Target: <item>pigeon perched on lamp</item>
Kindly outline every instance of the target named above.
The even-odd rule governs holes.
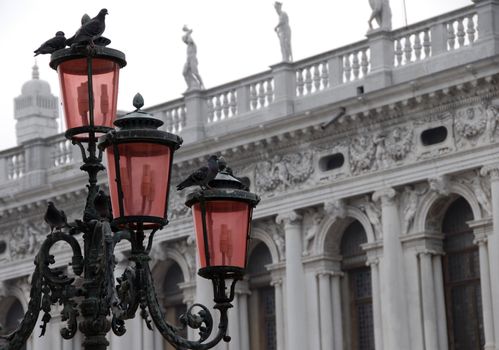
[[[177,190],[179,191],[191,186],[197,185],[204,189],[209,188],[209,184],[216,176],[219,170],[218,157],[215,155],[211,155],[208,159],[208,165],[201,167],[191,174],[183,181],[177,186]]]
[[[97,212],[101,218],[112,220],[111,207],[110,197],[103,191],[99,190],[94,200],[94,206]]]
[[[51,233],[53,233],[54,229],[56,229],[60,231],[63,227],[67,227],[68,226],[66,214],[61,210],[57,209],[52,201],[50,201],[49,200],[47,209],[44,218],[45,222],[49,225],[51,229]]]
[[[98,41],[105,29],[105,17],[108,13],[107,9],[101,9],[97,16],[89,20],[88,21],[88,16],[84,15],[82,18],[82,25],[72,37],[66,40],[66,45],[73,47],[83,44],[88,43],[93,47]],[[105,38],[103,39],[110,40]]]
[[[66,45],[66,40],[64,32],[60,31],[58,31],[53,38],[50,39],[44,42],[39,48],[34,51],[35,55],[33,56],[36,56],[40,54],[50,54],[56,51],[65,47]]]

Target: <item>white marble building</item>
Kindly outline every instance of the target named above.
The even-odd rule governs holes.
[[[388,350],[499,349],[499,89],[499,0],[476,0],[470,6],[397,30],[370,30],[365,40],[299,61],[272,65],[270,70],[215,88],[188,91],[183,98],[147,109],[164,120],[166,130],[181,134],[186,142],[175,158],[173,184],[204,162],[208,154],[222,154],[238,174],[252,178],[252,190],[263,197],[254,214],[247,280],[239,284],[230,320],[231,343],[218,345],[217,350],[326,350],[383,349]],[[14,104],[19,146],[0,152],[0,324],[13,330],[27,305],[34,255],[48,230],[42,218],[49,199],[75,219],[80,215],[85,195],[85,174],[79,170],[79,152],[57,132],[54,121],[57,111],[56,99],[34,69],[33,80],[27,82]],[[174,320],[190,303],[210,303],[211,284],[197,276],[192,221],[181,193],[171,192],[169,226],[157,235],[152,264],[158,289],[169,320]],[[150,332],[139,318],[127,323],[128,333],[122,337],[110,336],[111,349],[170,349],[156,332]],[[71,341],[61,341],[56,307],[46,337],[32,336],[26,347],[31,350],[59,349],[80,350],[80,334]],[[63,246],[56,254],[61,267],[71,260]],[[127,265],[127,246],[119,246],[120,267]]]

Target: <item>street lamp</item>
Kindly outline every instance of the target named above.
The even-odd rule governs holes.
[[[52,54],[50,66],[58,71],[67,126],[65,136],[81,149],[83,161],[82,170],[88,173],[88,194],[82,219],[69,224],[53,225],[47,210],[46,219],[54,230],[46,237],[35,259],[35,270],[32,276],[28,309],[17,330],[4,338],[7,344],[1,350],[21,349],[33,331],[42,310],[42,336],[50,319],[51,306],[57,304],[62,305],[61,319],[67,323],[60,333],[64,339],[71,339],[79,329],[84,335],[83,346],[86,350],[105,350],[109,344],[105,337],[111,329],[117,336],[125,333],[125,320],[134,318],[137,310],[151,330],[151,319],[165,339],[177,348],[202,350],[212,348],[222,340],[229,341],[227,312],[234,297],[235,283],[243,277],[252,211],[259,201],[232,173],[229,168],[222,166],[213,180],[188,196],[187,205],[192,208],[201,266],[198,274],[213,281],[215,308],[221,313],[217,334],[213,336],[214,327],[212,315],[206,306],[194,303],[180,319],[183,328],[190,327],[199,330],[199,340],[189,340],[180,336],[180,329],[167,323],[158,303],[148,262],[155,232],[167,225],[167,203],[174,152],[180,147],[182,140],[179,136],[157,129],[164,123],[139,109],[143,106],[143,98],[137,94],[133,101],[136,110],[120,118],[116,118],[119,70],[127,64],[123,52],[101,46],[73,45],[74,47],[61,49]],[[71,247],[73,254],[71,264],[75,277],[67,277],[61,269],[51,267],[55,260],[49,249],[60,240]],[[118,280],[114,275],[114,251],[116,244],[123,240],[128,241],[131,248],[130,264]],[[102,163],[103,151],[107,153],[110,198],[97,186],[97,174],[105,169]],[[50,215],[65,219],[64,214],[53,207]],[[83,240],[83,250],[75,236],[81,233]],[[230,288],[225,286],[230,279]]]

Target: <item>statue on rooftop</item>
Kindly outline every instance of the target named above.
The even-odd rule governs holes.
[[[392,25],[391,21],[392,17],[391,11],[389,3],[389,0],[369,0],[370,5],[372,9],[372,12],[368,22],[370,30],[374,29],[373,28],[372,21],[375,19],[380,29],[385,30],[391,30]]]
[[[291,37],[291,29],[289,25],[289,20],[288,16],[286,12],[282,11],[282,3],[277,1],[274,4],[275,9],[279,17],[279,21],[275,29],[279,39],[280,43],[281,50],[282,56],[282,61],[287,62],[292,62]]]
[[[198,70],[197,47],[191,36],[193,30],[184,25],[183,30],[185,33],[182,38],[183,42],[187,45],[187,59],[183,69],[183,75],[185,80],[187,84],[187,91],[199,89],[204,89],[204,85]]]

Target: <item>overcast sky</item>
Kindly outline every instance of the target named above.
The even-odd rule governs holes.
[[[110,47],[122,50],[126,54],[128,65],[121,71],[118,109],[131,109],[131,101],[136,92],[141,92],[144,97],[146,107],[180,97],[186,88],[181,69],[185,61],[185,45],[181,40],[183,24],[194,28],[193,37],[198,47],[199,70],[207,88],[263,71],[280,60],[280,51],[277,37],[273,29],[277,23],[277,15],[273,7],[273,0],[149,0],[135,1],[115,0],[101,1],[93,0],[79,1],[57,0],[0,0],[0,41],[2,45],[0,84],[0,107],[1,113],[0,150],[15,146],[15,125],[13,108],[13,99],[20,94],[23,83],[31,79],[31,73],[34,63],[33,50],[61,29],[70,37],[79,27],[81,16],[86,12],[93,18],[101,8],[107,8],[109,13],[106,19],[106,31],[104,35],[112,40]],[[367,20],[370,14],[369,0],[282,0],[284,10],[288,13],[292,30],[293,57],[297,60],[364,39],[368,27]],[[407,18],[409,24],[471,4],[471,0],[406,0]],[[41,79],[48,81],[55,95],[60,95],[56,72],[48,68],[49,55],[37,56]],[[393,28],[399,28],[405,25],[403,0],[390,0],[393,14]]]

